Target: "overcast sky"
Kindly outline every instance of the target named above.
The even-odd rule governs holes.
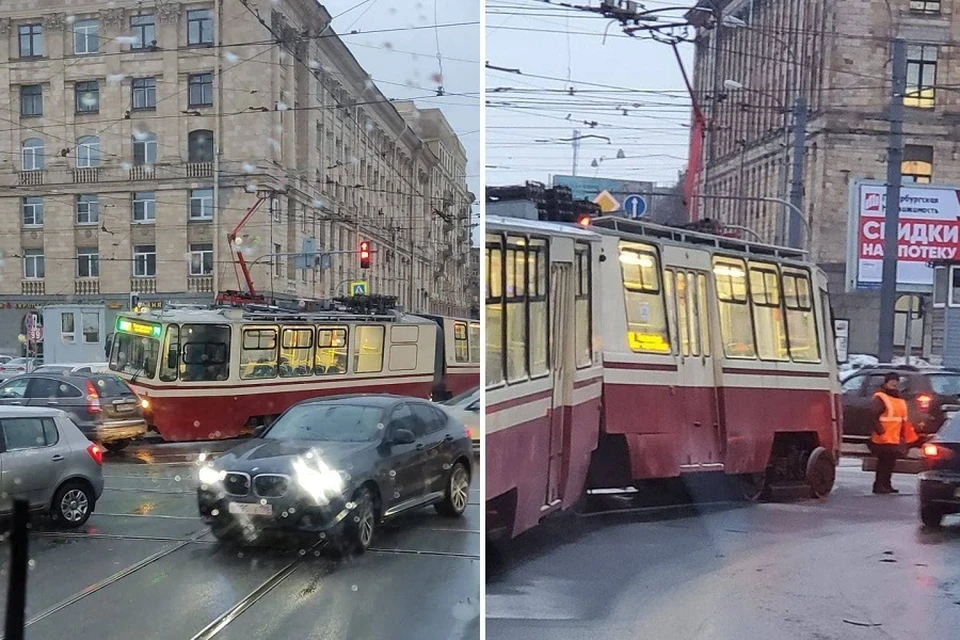
[[[482,197],[480,177],[480,36],[480,4],[478,0],[329,0],[322,3],[334,18],[333,27],[361,64],[372,76],[382,93],[389,98],[414,99],[421,108],[441,108],[467,150],[468,159],[467,178],[470,189],[478,198]],[[445,96],[437,97],[436,92],[441,80]],[[474,23],[462,26],[447,26],[455,23]]]
[[[675,183],[678,171],[685,167],[690,128],[690,101],[671,45],[624,36],[617,23],[611,24],[604,43],[604,32],[610,22],[594,14],[552,6],[537,0],[486,0],[486,58],[491,65],[520,70],[522,74],[487,70],[486,184],[493,186],[521,183],[526,180],[549,182],[550,175],[572,173],[572,144],[558,139],[572,137],[575,128],[583,135],[607,136],[611,142],[594,137],[581,141],[578,175]],[[680,50],[688,73],[692,75],[692,45],[683,44]],[[651,0],[643,3],[648,9],[694,3],[682,3]],[[599,6],[600,0],[587,0],[578,4]],[[621,148],[626,158],[615,158]],[[583,121],[598,123],[592,128]]]

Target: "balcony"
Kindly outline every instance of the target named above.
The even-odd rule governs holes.
[[[45,283],[43,280],[35,279],[24,279],[21,283],[22,295],[45,295]]]
[[[99,168],[95,167],[90,167],[88,168],[75,168],[73,171],[73,183],[94,183],[99,181]]]
[[[204,293],[213,293],[213,277],[212,276],[189,276],[187,280],[187,288],[189,292]]]
[[[156,293],[156,277],[135,277],[131,279],[131,285],[130,292],[135,293],[145,294],[152,293]]]
[[[154,171],[152,167],[148,168],[145,164],[140,166],[134,166],[129,169],[129,180],[134,181],[151,180],[154,176]]]
[[[23,171],[19,173],[19,186],[41,186],[44,182],[44,172],[39,170],[35,171]]]
[[[191,179],[196,178],[209,178],[213,176],[213,162],[198,162],[196,163],[188,163],[186,166],[186,177]]]
[[[99,280],[96,278],[83,278],[75,280],[75,295],[99,295]]]

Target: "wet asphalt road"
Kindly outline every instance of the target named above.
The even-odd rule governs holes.
[[[151,455],[148,447],[125,455],[109,457],[105,463],[106,488],[94,514],[79,532],[62,532],[40,524],[31,539],[26,638],[49,640],[162,639],[220,638],[227,639],[280,638],[316,639],[381,638],[421,640],[426,638],[479,639],[480,532],[479,487],[474,483],[467,512],[462,519],[443,519],[430,508],[404,516],[380,529],[370,552],[339,561],[327,551],[311,548],[311,540],[278,541],[267,547],[239,549],[218,544],[196,516],[196,466],[182,459]],[[1,608],[5,607],[10,547],[0,544]]]
[[[811,500],[793,504],[723,505],[678,508],[559,520],[503,549],[504,559],[490,574],[486,604],[486,629],[489,640],[560,640],[594,638],[677,640],[786,640],[956,638],[960,627],[960,517],[947,518],[943,531],[927,531],[917,521],[916,476],[894,476],[900,496],[872,496],[872,475],[860,471],[859,460],[843,460],[834,494],[825,503]]]

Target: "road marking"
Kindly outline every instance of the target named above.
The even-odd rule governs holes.
[[[424,550],[408,549],[370,547],[367,552],[389,555],[415,555],[422,556],[445,557],[468,559],[480,559],[479,554],[471,554],[459,552],[451,552]]]

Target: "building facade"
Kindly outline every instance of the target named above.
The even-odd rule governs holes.
[[[829,276],[834,317],[850,320],[850,352],[876,354],[878,346],[879,294],[875,291],[846,291],[850,187],[856,180],[886,180],[890,124],[888,116],[892,70],[890,63],[892,38],[903,38],[907,44],[907,88],[905,96],[903,182],[960,185],[960,140],[956,128],[960,120],[960,95],[945,88],[960,81],[958,37],[960,24],[954,0],[897,0],[893,2],[840,0],[734,0],[709,3],[704,0],[688,16],[698,25],[695,55],[695,94],[707,118],[704,160],[699,177],[698,215],[752,228],[767,241],[787,244],[788,207],[762,198],[786,200],[790,198],[793,139],[797,98],[805,99],[807,122],[803,136],[801,244]],[[898,301],[895,342],[901,349],[905,341],[908,312],[923,316],[911,324],[913,351],[930,354],[929,295],[914,303],[905,296]]]
[[[258,293],[289,298],[326,298],[347,295],[352,281],[366,281],[370,293],[396,296],[407,311],[465,315],[472,295],[450,282],[464,273],[469,249],[469,217],[463,219],[456,207],[469,207],[463,150],[440,111],[406,106],[406,118],[378,89],[341,40],[329,29],[330,14],[314,0],[172,2],[168,0],[45,3],[43,10],[27,0],[12,0],[0,6],[0,119],[0,210],[5,211],[9,231],[0,235],[0,350],[17,338],[23,309],[54,303],[99,303],[114,311],[128,307],[131,292],[155,307],[165,301],[211,302],[216,291],[246,288],[235,266],[236,252],[242,250]],[[295,255],[312,246],[327,256],[315,270]],[[370,241],[373,254],[370,270],[360,270],[358,251],[360,241]],[[258,203],[232,246],[226,235]],[[418,133],[408,120],[417,113],[431,125]],[[437,227],[449,252],[438,250]]]

